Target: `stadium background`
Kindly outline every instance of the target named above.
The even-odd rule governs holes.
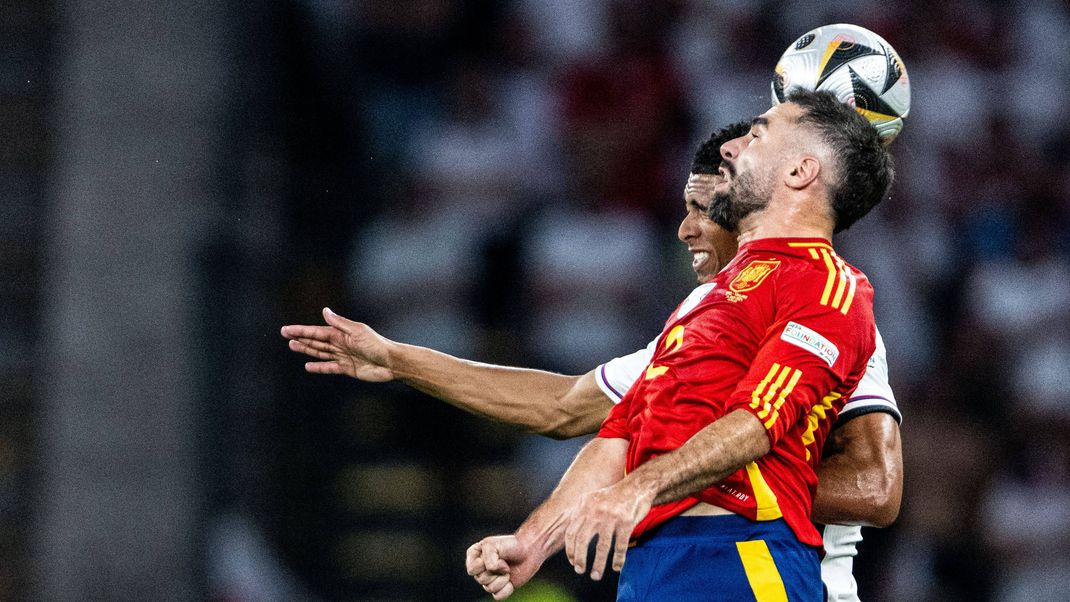
[[[317,322],[322,305],[368,322],[388,335],[470,357],[577,373],[646,342],[692,283],[688,257],[674,237],[690,152],[715,127],[765,109],[771,68],[782,49],[812,26],[846,20],[880,32],[900,51],[913,82],[913,112],[893,149],[900,173],[892,198],[838,241],[842,254],[870,274],[901,408],[907,481],[902,513],[894,528],[867,531],[856,570],[866,600],[1063,600],[1070,596],[1070,130],[1065,103],[1070,71],[1070,5],[1054,0],[920,2],[600,1],[298,0],[267,2],[16,2],[0,6],[0,267],[0,391],[0,600],[474,600],[482,592],[463,575],[463,549],[478,537],[512,528],[550,487],[576,448],[495,426],[395,385],[375,386],[305,375],[276,332],[281,324]],[[570,575],[560,557],[544,569],[543,598],[605,599],[613,590]]]

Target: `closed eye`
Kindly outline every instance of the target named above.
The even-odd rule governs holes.
[[[760,129],[764,127],[768,127],[768,119],[763,117],[757,117],[752,120],[751,125],[752,126],[749,133],[753,138],[759,138],[758,133]]]

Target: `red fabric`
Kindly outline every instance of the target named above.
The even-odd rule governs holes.
[[[820,548],[823,540],[809,519],[817,480],[814,469],[819,461],[822,445],[846,397],[855,389],[876,346],[871,287],[863,274],[839,259],[825,241],[818,239],[763,239],[744,244],[734,260],[715,279],[715,287],[692,309],[680,306],[667,321],[649,368],[604,421],[599,437],[629,439],[627,466],[629,472],[656,456],[673,451],[713,421],[739,408],[755,413],[766,427],[773,451],[756,462],[785,519],[801,541]],[[712,487],[674,503],[655,506],[632,534],[639,536],[702,500],[755,520],[760,519],[754,484],[745,467]]]

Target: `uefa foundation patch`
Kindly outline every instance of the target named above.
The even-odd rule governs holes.
[[[789,322],[780,338],[785,341],[810,352],[824,360],[831,368],[839,355],[839,349],[827,339],[813,330],[795,322]]]

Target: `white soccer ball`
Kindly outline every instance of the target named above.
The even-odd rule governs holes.
[[[848,24],[834,24],[817,28],[803,35],[786,50],[777,63],[772,84],[772,100],[774,105],[780,104],[793,89],[798,88],[819,91],[828,91],[866,117],[877,129],[882,142],[887,145],[901,130],[910,108],[910,89],[908,76],[902,60],[893,48],[880,36],[864,28]]]

